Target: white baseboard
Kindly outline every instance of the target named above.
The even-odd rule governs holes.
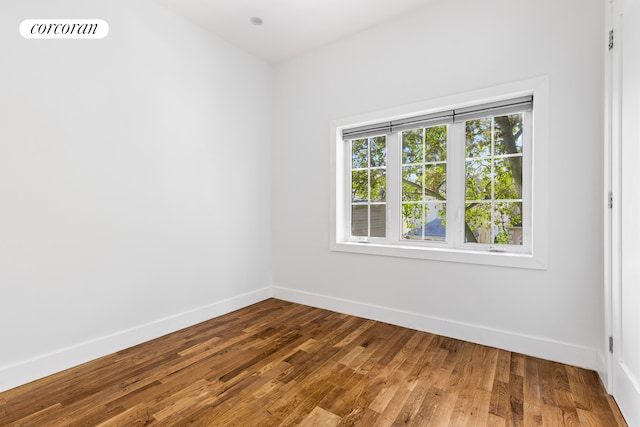
[[[608,362],[605,356],[602,352],[598,352],[598,358],[599,368],[595,371],[597,372],[604,387],[607,393],[611,394],[612,391],[610,386],[611,386],[608,372],[609,370],[607,364]]]
[[[307,305],[356,316],[467,341],[558,362],[580,367],[600,372],[604,370],[603,357],[597,349],[574,345],[552,340],[471,324],[390,308],[316,294],[274,286],[272,290],[274,298]]]
[[[129,329],[64,348],[9,365],[0,367],[0,392],[8,390],[15,387],[98,358],[162,336],[264,300],[271,297],[271,288],[267,287],[262,289],[216,302],[191,310],[141,325]]]
[[[470,324],[395,309],[274,286],[237,296],[109,335],[58,350],[0,368],[0,392],[124,349],[267,299],[271,297],[406,327],[550,360],[594,370],[602,375],[606,369],[603,355],[596,349]]]

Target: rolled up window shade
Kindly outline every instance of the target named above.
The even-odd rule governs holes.
[[[453,110],[443,112],[403,119],[392,121],[391,124],[392,132],[396,132],[411,129],[430,127],[437,125],[453,123]]]
[[[363,126],[346,129],[342,130],[342,136],[345,141],[388,134],[405,130],[429,127],[444,124],[449,124],[484,117],[509,114],[517,112],[527,111],[531,111],[533,107],[533,96],[527,96],[483,104],[451,110],[447,110],[430,114],[411,117],[371,124]]]
[[[533,107],[533,96],[526,96],[517,98],[462,108],[454,110],[454,122],[458,122],[485,117],[494,116],[507,115],[513,113],[525,111],[532,111]]]
[[[343,140],[351,140],[388,134],[392,133],[391,128],[391,122],[384,122],[348,129],[343,129]]]

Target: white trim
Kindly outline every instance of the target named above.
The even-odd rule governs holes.
[[[626,14],[631,7],[637,7],[637,3],[630,0],[613,1],[611,9],[608,9],[611,27],[614,31],[614,47],[604,64],[609,73],[604,76],[610,79],[605,85],[605,114],[610,113],[609,117],[605,116],[605,131],[610,139],[610,163],[605,165],[605,172],[609,171],[610,183],[614,202],[611,210],[610,259],[605,259],[605,272],[610,272],[609,283],[605,283],[605,328],[608,322],[614,342],[614,354],[609,356],[610,362],[608,376],[609,391],[614,397],[622,413],[629,425],[636,426],[640,425],[640,385],[637,374],[629,370],[624,357],[634,345],[624,341],[623,329],[627,327],[637,332],[638,326],[631,324],[632,320],[624,320],[622,303],[624,298],[624,288],[631,285],[624,281],[626,270],[630,268],[630,261],[622,253],[634,247],[622,239],[631,231],[624,228],[623,215],[629,214],[635,205],[633,200],[623,200],[629,190],[624,190],[627,183],[628,188],[635,188],[637,173],[630,174],[626,161],[634,153],[624,149],[631,147],[626,130],[629,125],[623,126],[623,120],[626,116],[623,103],[630,89],[625,82],[623,56],[631,51],[622,51],[626,19],[634,14]],[[628,356],[637,360],[638,354],[633,354]],[[631,280],[635,282],[635,275]]]
[[[274,298],[370,319],[484,345],[597,371],[601,371],[603,357],[598,349],[575,345],[547,339],[479,325],[466,323],[370,304],[291,289],[273,286],[272,290]]]
[[[536,269],[547,269],[548,238],[547,233],[548,179],[547,175],[549,138],[548,125],[549,98],[548,91],[548,77],[544,76],[531,79],[454,95],[389,109],[336,120],[330,123],[330,229],[330,250],[334,251],[422,259]],[[382,244],[375,244],[368,242],[350,242],[343,234],[348,223],[346,219],[345,186],[347,178],[344,174],[343,167],[347,159],[342,138],[342,129],[348,126],[362,126],[374,123],[382,118],[392,120],[419,114],[427,114],[444,109],[459,108],[476,104],[480,102],[490,102],[533,94],[536,106],[533,127],[533,152],[530,157],[533,179],[531,190],[532,201],[531,214],[533,229],[531,237],[531,254],[517,253],[515,248],[507,253],[498,253],[478,248],[443,248],[442,245],[424,246],[387,241]]]
[[[629,426],[637,426],[636,421],[640,419],[640,406],[637,401],[635,401],[634,396],[637,396],[640,389],[640,385],[634,379],[634,373],[627,370],[626,365],[623,364],[613,373],[615,386],[615,393],[614,397],[618,403],[620,409],[626,411],[622,413]]]
[[[174,315],[106,336],[38,356],[0,368],[0,392],[10,389],[101,357],[228,313],[272,297],[284,300],[389,323],[405,327],[516,352],[602,372],[604,368],[605,358],[597,349],[574,345],[532,336],[411,312],[291,289],[273,286],[220,301],[189,311]]]
[[[191,310],[160,319],[112,334],[67,347],[12,364],[0,367],[0,392],[13,388],[98,358],[159,337],[236,310],[272,297],[272,287],[266,287],[261,289],[216,302]]]
[[[603,175],[604,180],[603,197],[603,243],[604,247],[603,308],[603,330],[604,334],[602,338],[604,357],[603,371],[598,372],[606,389],[610,394],[613,390],[613,365],[614,361],[612,355],[608,350],[608,337],[613,336],[612,287],[613,272],[612,268],[613,242],[613,209],[609,209],[609,192],[614,196],[615,204],[619,204],[619,195],[613,193],[613,170],[619,170],[619,164],[613,158],[612,122],[613,106],[613,67],[614,51],[609,51],[608,44],[608,31],[613,29],[613,5],[611,0],[605,0],[605,39],[603,44],[604,54],[603,66],[604,70],[604,120]]]
[[[395,257],[432,260],[441,261],[520,268],[535,269],[547,269],[546,263],[529,254],[505,253],[486,251],[477,251],[439,247],[431,246],[423,246],[411,245],[411,240],[405,244],[391,245],[387,244],[348,242],[341,242],[333,243],[331,250],[341,252]]]
[[[387,212],[386,216],[387,222],[387,241],[396,241],[400,240],[401,232],[401,214],[399,209],[392,209],[391,206],[400,206],[402,202],[402,191],[401,180],[395,180],[396,185],[391,185],[389,181],[389,176],[400,177],[402,172],[401,159],[401,150],[400,133],[387,135],[386,142],[387,140]]]

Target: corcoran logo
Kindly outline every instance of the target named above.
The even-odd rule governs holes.
[[[104,20],[98,19],[25,19],[20,25],[19,29],[22,36],[28,39],[102,39],[109,33],[109,26]]]

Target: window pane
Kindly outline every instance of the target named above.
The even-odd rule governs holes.
[[[402,201],[418,201],[422,200],[423,194],[422,195],[423,172],[422,167],[410,166],[404,166],[402,173]]]
[[[402,213],[403,217],[402,226],[402,238],[412,240],[422,240],[425,223],[423,219],[423,204],[415,203],[402,204]]]
[[[429,165],[425,166],[424,174],[425,196],[425,201],[446,200],[446,164]]]
[[[382,167],[386,166],[386,137],[382,136],[378,137],[370,138],[370,143],[371,167]]]
[[[368,139],[361,139],[357,140],[352,140],[352,168],[355,169],[360,168],[364,168],[368,167]]]
[[[466,224],[465,241],[489,244],[522,245],[522,202],[505,202],[501,203],[495,203],[493,210],[490,203],[475,203],[467,204],[466,211]]]
[[[446,167],[448,125],[442,125],[427,128],[408,131],[403,132],[403,164],[414,164],[410,166],[403,166],[402,171],[403,177],[402,189],[403,211],[402,238],[410,240],[433,240],[444,241],[446,233],[444,226],[444,211],[446,196],[446,182],[447,178]],[[407,202],[421,202],[419,203],[405,203]]]
[[[416,129],[402,132],[402,164],[423,163],[423,129]]]
[[[522,153],[522,145],[523,139],[522,134],[523,130],[522,126],[523,120],[523,114],[521,113],[511,115],[495,117],[494,120],[495,126],[494,130],[495,134],[495,155],[511,154]]]
[[[351,142],[352,153],[351,190],[351,235],[357,237],[386,237],[386,208],[381,202],[386,202],[386,136],[355,140]]]
[[[485,118],[487,119],[470,120],[465,122],[466,132],[466,157],[469,158],[491,156],[491,118]]]
[[[386,169],[375,169],[371,171],[371,179],[370,183],[371,187],[370,196],[372,202],[384,202],[386,199]]]
[[[472,203],[466,205],[465,214],[465,242],[482,243],[491,243],[491,232],[492,216],[491,203]]]
[[[352,202],[367,202],[369,198],[368,170],[360,170],[356,171],[352,171],[352,196],[351,198]]]
[[[491,200],[492,181],[491,166],[490,160],[472,160],[466,162],[466,200]]]
[[[494,243],[498,244],[517,245],[522,245],[522,203],[517,203],[496,203],[494,210]]]
[[[429,162],[446,161],[447,126],[445,125],[426,128],[425,131],[425,162]]]
[[[446,204],[442,203],[405,203],[402,207],[403,219],[402,238],[409,240],[421,240],[444,241],[446,237]]]
[[[466,171],[466,186],[465,241],[489,244],[522,245],[522,202],[523,170],[522,149],[523,113],[466,121],[466,146],[467,152]]]
[[[425,203],[425,217],[424,238],[425,240],[438,241],[445,241],[446,235],[446,204],[442,203]]]
[[[522,199],[522,157],[516,157],[500,158],[495,160],[494,165],[495,176],[494,191],[495,199]]]
[[[377,205],[371,205],[370,209],[371,221],[371,237],[386,237],[386,204],[379,204]]]
[[[351,236],[366,237],[370,234],[368,232],[369,220],[369,205],[352,205],[351,214]]]

